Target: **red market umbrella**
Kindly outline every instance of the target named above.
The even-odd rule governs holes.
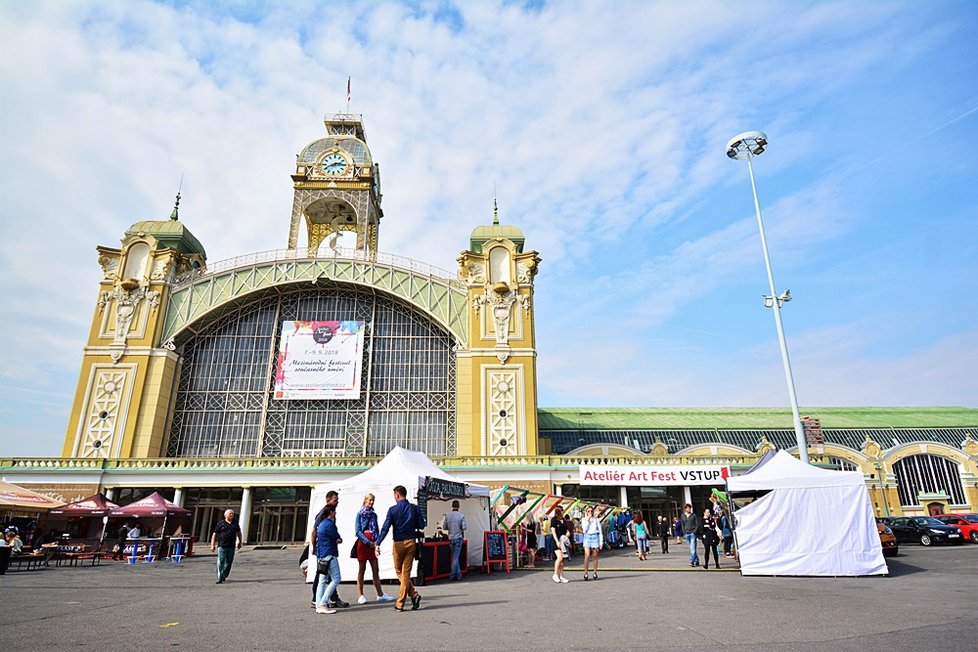
[[[110,510],[119,507],[116,503],[109,501],[101,492],[87,498],[50,510],[49,514],[54,515],[74,517],[75,516],[83,517],[88,516],[107,516]]]
[[[101,493],[98,493],[85,499],[68,504],[50,511],[48,515],[59,516],[90,518],[101,516],[103,525],[100,537],[100,542],[104,540],[105,536],[105,531],[108,520],[108,514],[111,509],[120,507],[115,503],[110,501]]]
[[[162,531],[164,535],[167,518],[171,516],[189,516],[192,512],[177,505],[167,500],[157,492],[122,507],[118,507],[109,510],[109,517],[133,517],[137,518],[158,517],[163,517],[163,526]]]

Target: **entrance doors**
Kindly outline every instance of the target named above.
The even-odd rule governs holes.
[[[263,509],[254,516],[258,517],[257,530],[260,535],[257,540],[264,542],[275,542],[292,543],[304,540],[304,532],[305,522],[308,509],[303,510],[301,521],[297,518],[300,512],[295,505],[285,505],[281,506],[265,505]]]
[[[632,511],[641,510],[644,518],[650,522],[655,522],[660,515],[666,517],[670,521],[681,513],[683,502],[683,487],[627,487],[628,504]]]

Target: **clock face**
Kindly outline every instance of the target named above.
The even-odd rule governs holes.
[[[325,156],[321,162],[321,166],[324,173],[330,175],[339,175],[344,173],[347,168],[347,159],[336,151]]]

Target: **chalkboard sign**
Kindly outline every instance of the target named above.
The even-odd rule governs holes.
[[[417,499],[417,506],[422,518],[422,522],[427,523],[427,519],[428,515],[427,510],[427,492],[422,488],[418,490]]]
[[[465,484],[434,477],[427,476],[425,479],[425,489],[428,495],[432,497],[464,499],[466,497],[465,490]]]
[[[503,531],[494,531],[490,530],[484,532],[484,562],[485,572],[491,572],[491,565],[496,563],[505,565],[506,571],[510,572],[510,564],[506,540],[506,533]]]

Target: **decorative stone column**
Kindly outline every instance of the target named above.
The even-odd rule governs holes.
[[[252,487],[243,487],[239,523],[242,533],[242,543],[246,543],[249,531],[252,506]]]
[[[173,501],[177,506],[182,507],[184,506],[184,492],[182,487],[176,487],[174,493],[174,497]]]

